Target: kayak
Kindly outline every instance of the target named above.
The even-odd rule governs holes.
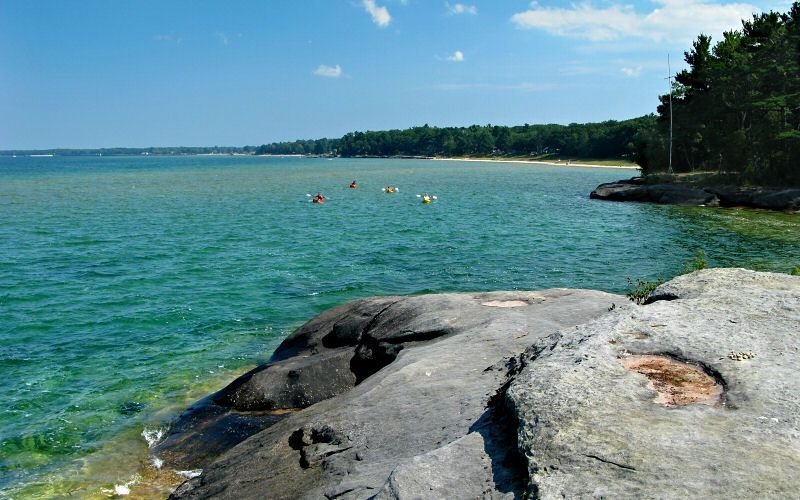
[[[427,196],[423,196],[422,199],[422,203],[430,203],[434,200],[431,197]]]

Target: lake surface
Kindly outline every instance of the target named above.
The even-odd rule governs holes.
[[[144,435],[153,436],[192,401],[218,389],[244,371],[264,361],[287,333],[328,307],[368,295],[563,287],[592,288],[621,293],[629,287],[628,279],[673,277],[701,250],[712,267],[733,266],[784,272],[800,264],[800,217],[747,210],[687,208],[590,200],[587,195],[597,184],[633,175],[633,171],[504,163],[410,160],[273,158],[196,156],[192,157],[104,157],[0,158],[0,391],[0,497],[32,498],[60,496],[99,497],[126,483],[142,496],[164,496],[168,488],[149,459]],[[311,204],[308,195],[321,191],[330,198],[324,205]],[[438,201],[424,205],[416,194],[436,194]],[[399,185],[399,193],[384,194],[386,185]],[[359,188],[347,189],[354,178]]]

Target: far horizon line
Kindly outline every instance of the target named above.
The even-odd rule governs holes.
[[[559,123],[552,122],[548,123],[527,123],[512,125],[501,125],[489,123],[483,125],[475,123],[468,125],[457,126],[449,125],[444,126],[425,123],[402,128],[351,130],[339,136],[332,137],[304,138],[266,142],[259,144],[247,144],[240,146],[200,146],[196,145],[190,146],[178,146],[174,145],[158,146],[113,146],[91,147],[77,147],[73,146],[63,147],[17,148],[0,149],[0,154],[31,153],[46,151],[75,151],[82,150],[97,151],[119,149],[130,149],[134,150],[179,148],[214,148],[227,149],[251,147],[256,148],[263,145],[286,143],[309,140],[338,139],[349,133],[365,132],[379,132],[397,130],[406,130],[423,127],[437,128],[441,129],[450,128],[469,128],[475,126],[483,127],[487,126],[513,127],[554,125],[567,126],[574,124],[583,125],[594,123],[617,122],[622,122],[656,114],[652,112],[631,118],[619,119],[610,119],[598,121]]]

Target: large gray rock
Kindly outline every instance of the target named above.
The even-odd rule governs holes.
[[[639,307],[616,295],[580,290],[441,295],[364,299],[321,314],[287,339],[274,364],[248,375],[209,399],[228,397],[226,404],[254,407],[254,400],[309,403],[306,382],[339,371],[343,377],[330,379],[337,395],[317,400],[305,409],[247,410],[201,402],[180,420],[165,455],[189,448],[187,467],[204,466],[203,474],[179,486],[174,498],[517,498],[527,495],[533,498],[795,498],[800,488],[800,277],[733,269],[715,269],[678,277],[656,289],[655,302]],[[297,400],[284,384],[296,378]],[[339,360],[350,356],[349,374]],[[244,391],[257,375],[264,379]]]
[[[682,183],[669,183],[667,179],[654,179],[652,184],[645,183],[643,178],[636,178],[601,184],[590,193],[590,198],[611,201],[623,201],[646,202],[662,204],[692,205],[759,208],[763,209],[789,211],[800,211],[800,189],[793,189],[764,187],[744,188],[732,186],[707,186],[703,187]]]
[[[174,493],[174,498],[368,498],[376,495],[380,498],[519,498],[527,484],[525,466],[517,453],[515,417],[507,411],[503,395],[509,374],[516,369],[517,356],[535,340],[606,314],[612,303],[621,303],[625,298],[603,292],[561,289],[538,292],[502,292],[475,294],[447,294],[390,299],[381,305],[360,303],[357,322],[347,320],[348,306],[311,321],[302,334],[288,338],[287,348],[311,360],[324,352],[325,339],[334,334],[333,350],[345,343],[353,348],[353,369],[359,383],[349,390],[305,408],[246,439],[203,468],[203,474],[185,483]]]
[[[590,198],[612,201],[629,201],[646,202],[651,201],[646,186],[642,183],[640,178],[633,178],[633,179],[601,184],[590,193]]]
[[[541,498],[797,498],[800,485],[800,277],[733,269],[714,269],[681,276],[661,286],[655,293],[664,299],[645,306],[626,305],[597,320],[537,342],[523,358],[524,369],[514,379],[506,395],[519,420],[519,449],[526,458],[530,482],[528,494]]]
[[[612,201],[624,201],[649,202],[663,204],[694,205],[716,206],[719,202],[715,193],[706,190],[683,184],[645,184],[638,178],[602,184],[590,193],[590,198]]]
[[[392,305],[406,299],[399,297],[373,297],[352,302],[326,311],[309,321],[284,340],[274,353],[270,363],[258,367],[243,375],[218,392],[199,401],[189,408],[174,422],[166,439],[155,447],[154,451],[168,466],[185,469],[202,467],[246,438],[285,418],[293,412],[352,389],[359,380],[358,376],[365,377],[392,361],[392,355],[385,355],[379,359],[362,360],[357,354],[362,342],[362,334],[372,322]],[[395,356],[404,345],[400,341],[391,349]],[[357,369],[352,366],[355,361]]]
[[[721,206],[740,206],[776,210],[795,211],[800,210],[800,189],[766,188],[761,187],[757,188],[715,187],[713,190],[719,198]]]

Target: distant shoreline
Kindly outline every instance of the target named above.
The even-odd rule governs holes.
[[[152,153],[94,154],[41,154],[33,153],[4,154],[8,152],[0,152],[0,156],[6,157],[91,157],[95,156],[104,157],[124,156],[137,157],[177,157],[181,156],[232,157],[292,158],[324,158],[329,159],[333,158],[370,159],[402,159],[448,161],[509,163],[578,167],[585,168],[602,168],[636,170],[641,167],[634,165],[609,165],[575,162],[568,160],[536,160],[514,159],[480,158],[438,157],[416,156],[356,156],[348,157],[310,154],[263,154],[259,155],[240,153]]]
[[[441,161],[456,161],[479,162],[515,163],[526,164],[538,164],[558,166],[565,166],[591,168],[602,168],[629,169],[638,170],[640,167],[633,165],[604,165],[581,163],[576,163],[569,161],[555,161],[506,159],[478,158],[457,158],[433,157],[432,160]]]

